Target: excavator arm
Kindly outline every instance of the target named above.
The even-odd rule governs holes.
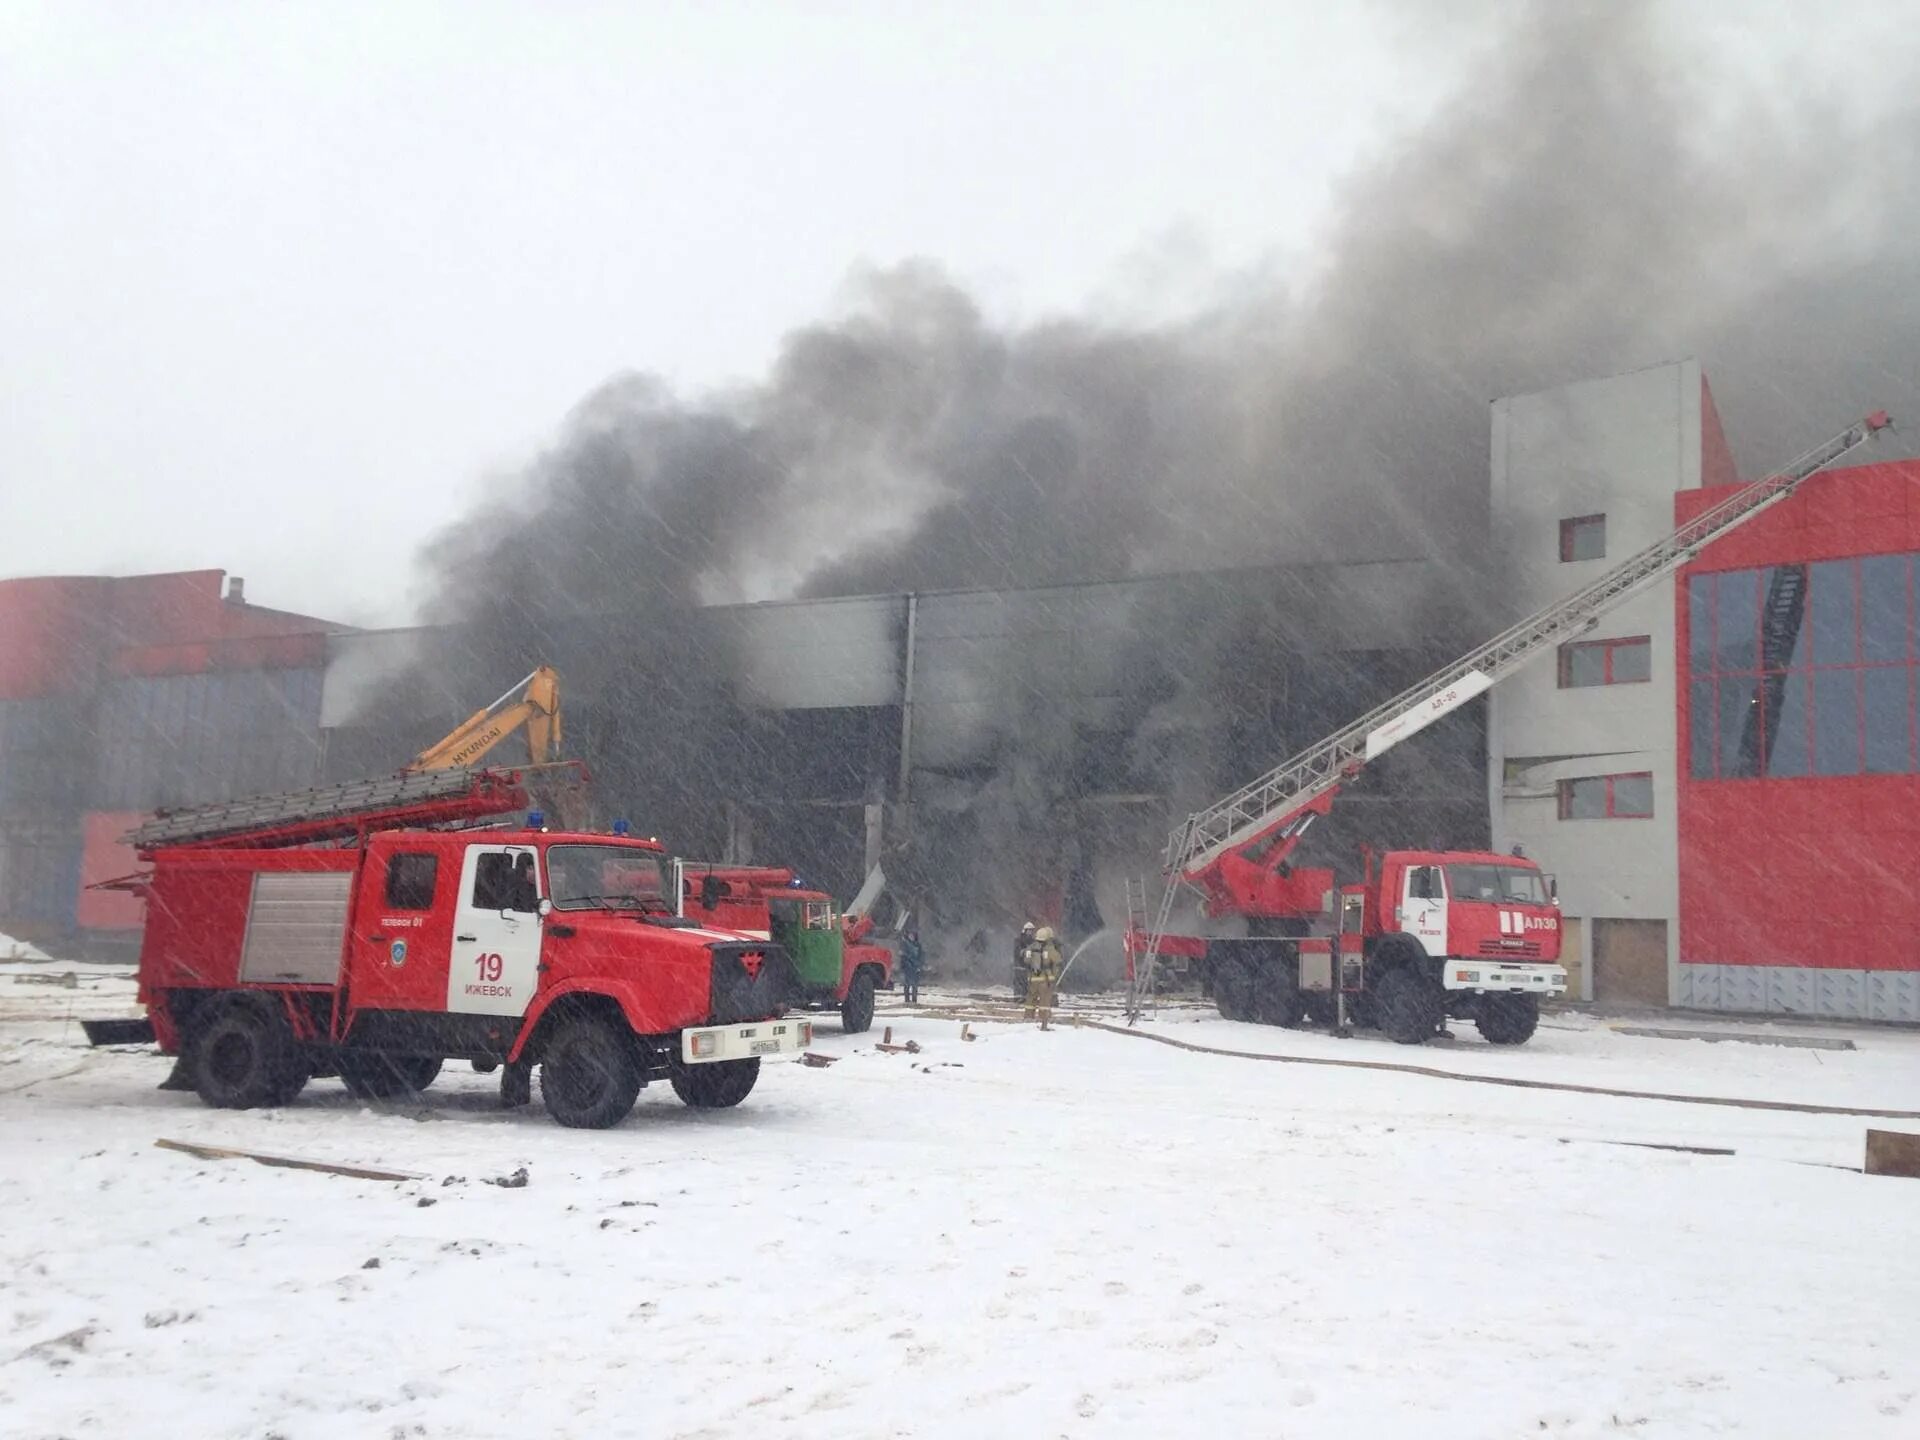
[[[553,667],[541,665],[490,705],[477,711],[442,740],[425,750],[404,768],[407,773],[473,766],[513,733],[525,729],[530,764],[538,766],[559,761],[562,747],[562,718],[559,678]]]

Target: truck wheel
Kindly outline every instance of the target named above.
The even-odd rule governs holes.
[[[1445,993],[1437,983],[1410,967],[1403,966],[1387,970],[1380,978],[1375,989],[1374,1006],[1380,1028],[1391,1039],[1400,1044],[1420,1044],[1436,1033],[1445,1012]]]
[[[875,986],[871,971],[863,967],[855,973],[840,1008],[844,1031],[851,1034],[867,1031],[872,1023],[875,1006]]]
[[[1258,969],[1254,983],[1253,1003],[1256,1019],[1261,1023],[1296,1029],[1304,1014],[1303,998],[1298,986],[1297,962],[1286,956],[1269,957]]]
[[[617,1124],[631,1112],[643,1081],[632,1056],[629,1037],[613,1023],[597,1015],[582,1015],[563,1022],[548,1039],[541,1060],[540,1087],[544,1106],[555,1121],[565,1127],[603,1129]]]
[[[691,1066],[675,1064],[670,1073],[670,1081],[677,1096],[687,1105],[694,1108],[728,1108],[739,1104],[754,1089],[761,1062],[757,1057],[743,1060],[715,1062]]]
[[[211,1107],[244,1109],[289,1103],[305,1084],[309,1069],[283,1019],[251,1004],[228,1005],[198,1028],[193,1040],[193,1070],[196,1090],[203,1102]]]
[[[1254,1019],[1254,979],[1245,966],[1233,960],[1223,960],[1214,966],[1214,988],[1216,1004],[1220,1014],[1229,1020],[1244,1021]]]
[[[1476,1029],[1488,1043],[1498,1045],[1516,1045],[1525,1043],[1534,1035],[1539,1019],[1539,1005],[1537,996],[1527,994],[1493,994],[1480,997],[1475,1014]]]
[[[340,1079],[351,1094],[362,1100],[388,1100],[416,1095],[429,1087],[442,1068],[440,1057],[362,1053],[340,1055],[338,1063]]]

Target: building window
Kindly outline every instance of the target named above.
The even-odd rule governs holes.
[[[1650,818],[1654,815],[1651,772],[1630,773],[1560,780],[1558,788],[1559,818],[1565,820]]]
[[[1913,772],[1916,768],[1916,692],[1915,556],[1889,555],[1691,576],[1688,582],[1691,740],[1688,771],[1695,778],[1793,777]]]
[[[1604,558],[1606,551],[1606,518],[1603,514],[1562,519],[1560,529],[1560,559],[1564,562]]]
[[[385,899],[387,908],[405,910],[424,910],[432,907],[437,877],[438,856],[432,853],[396,853],[389,861],[386,873]]]
[[[1596,641],[1576,642],[1561,646],[1559,654],[1559,688],[1571,688],[1644,682],[1651,678],[1650,636],[1638,636]]]

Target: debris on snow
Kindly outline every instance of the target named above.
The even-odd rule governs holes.
[[[293,1157],[246,1149],[217,1146],[158,1137],[153,1143],[157,1147],[181,1152],[203,1159],[247,1159],[269,1167],[314,1171],[347,1177],[383,1181],[419,1180],[425,1177],[417,1173]]]

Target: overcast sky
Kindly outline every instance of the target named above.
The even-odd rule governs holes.
[[[646,369],[691,392],[761,372],[787,328],[828,311],[849,267],[927,255],[945,264],[1001,319],[1089,309],[1132,316],[1190,303],[1195,282],[1249,265],[1305,266],[1335,184],[1371,146],[1418,120],[1475,34],[1369,5],[704,4],[700,5],[28,5],[0,2],[0,575],[220,567],[248,577],[250,598],[365,624],[408,619],[416,547],[548,436],[571,405],[615,371]],[[1756,67],[1805,58],[1807,7],[1744,5],[1720,11],[1757,20]],[[1718,42],[1744,42],[1743,17]]]

